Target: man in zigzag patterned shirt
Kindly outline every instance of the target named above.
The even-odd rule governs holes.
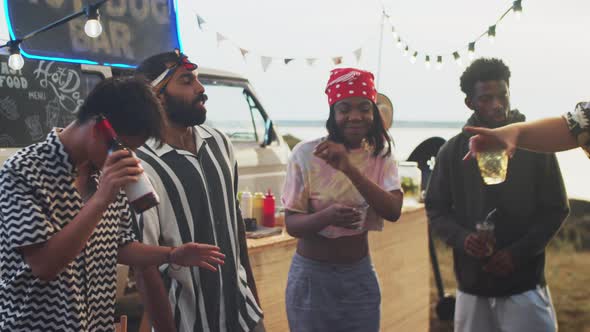
[[[136,180],[143,170],[128,150],[119,150],[107,155],[108,146],[96,123],[101,114],[111,122],[121,141],[131,149],[138,147],[148,138],[160,139],[162,122],[161,106],[145,82],[134,79],[107,79],[97,85],[81,107],[76,120],[66,128],[52,130],[44,141],[22,149],[7,161],[0,171],[0,331],[113,331],[117,263],[139,266],[174,262],[179,265],[201,265],[221,261],[222,256],[214,246],[203,246],[193,243],[176,248],[149,246],[135,242],[127,198],[121,190],[123,186]]]

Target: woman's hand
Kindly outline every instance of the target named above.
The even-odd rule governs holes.
[[[477,152],[482,152],[506,149],[509,156],[512,157],[516,149],[517,141],[518,143],[519,130],[517,126],[507,126],[494,129],[479,127],[474,127],[466,126],[465,131],[476,134],[470,138],[469,145],[470,150],[464,157],[464,161],[476,157]]]
[[[360,212],[354,208],[340,203],[336,203],[323,210],[322,209],[323,217],[329,220],[330,225],[347,228],[356,228],[358,224],[362,221]]]
[[[346,147],[342,144],[334,142],[329,140],[325,140],[316,146],[313,152],[314,156],[324,160],[332,167],[345,173],[349,170],[352,166],[348,157],[348,151]]]

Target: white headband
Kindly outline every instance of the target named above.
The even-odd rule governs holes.
[[[171,68],[168,68],[163,72],[156,78],[151,82],[151,87],[155,87],[160,83],[163,81],[166,76],[171,70],[175,68],[175,67]]]

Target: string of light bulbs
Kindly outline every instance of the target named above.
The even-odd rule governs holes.
[[[402,38],[396,30],[394,25],[391,21],[391,17],[383,8],[383,13],[384,17],[391,27],[391,32],[395,41],[397,48],[403,49],[402,53],[405,57],[412,53],[409,60],[412,64],[416,63],[419,55],[424,53],[424,62],[427,69],[431,67],[433,62],[436,61],[436,69],[441,69],[443,65],[443,60],[445,57],[452,56],[453,60],[460,66],[462,66],[462,58],[458,50],[456,50],[451,53],[431,53],[421,52],[410,48],[408,43]],[[508,13],[513,12],[518,20],[522,13],[522,0],[514,0],[512,6],[506,10],[494,24],[490,26],[476,38],[467,44],[467,51],[469,59],[472,60],[475,58],[475,49],[476,43],[480,41],[483,37],[487,36],[490,42],[493,43],[496,36],[496,26],[506,17]]]
[[[32,32],[20,38],[15,38],[10,40],[3,45],[0,45],[0,49],[8,47],[10,56],[9,54],[8,64],[11,69],[16,70],[20,70],[24,65],[24,59],[21,54],[20,46],[22,42],[35,36],[41,33],[52,29],[81,16],[85,16],[87,19],[84,29],[86,35],[92,38],[97,38],[102,32],[102,26],[100,22],[100,16],[99,9],[107,0],[100,0],[95,3],[87,5],[83,9],[79,11],[64,17]]]

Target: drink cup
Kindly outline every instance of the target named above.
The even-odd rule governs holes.
[[[508,162],[508,153],[504,150],[495,150],[497,151],[477,152],[477,161],[480,172],[482,177],[485,184],[490,185],[498,184],[504,182],[506,178]]]
[[[490,256],[493,254],[495,241],[494,230],[496,226],[492,223],[487,221],[483,221],[476,224],[476,228],[478,236],[484,240],[486,244],[487,249],[486,256]]]
[[[366,202],[362,204],[354,206],[355,211],[359,213],[360,215],[360,221],[351,225],[357,230],[363,230],[365,225],[368,210],[369,206]]]

